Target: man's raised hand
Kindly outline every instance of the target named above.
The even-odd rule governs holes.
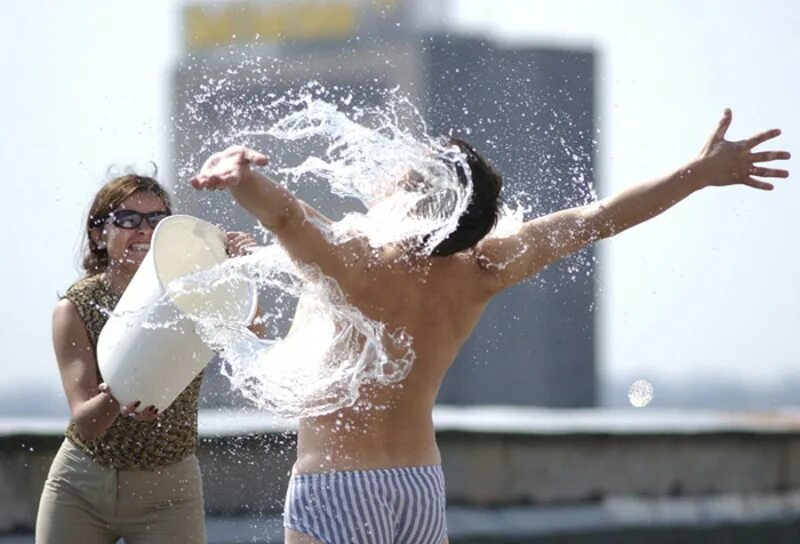
[[[781,131],[776,129],[767,130],[742,141],[729,141],[724,139],[732,120],[732,113],[730,109],[726,109],[718,126],[702,150],[695,167],[706,185],[719,186],[741,184],[763,190],[772,190],[775,185],[755,178],[787,178],[789,174],[788,170],[757,166],[758,163],[790,159],[790,153],[785,151],[767,151],[753,152],[753,148],[780,135]]]
[[[206,160],[198,174],[191,179],[191,185],[197,189],[220,190],[236,185],[249,179],[251,174],[250,165],[265,166],[268,162],[267,156],[242,146],[232,146],[222,151],[214,154]]]

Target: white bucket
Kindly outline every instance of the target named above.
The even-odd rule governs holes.
[[[167,408],[210,361],[215,353],[203,343],[195,330],[195,323],[188,315],[219,318],[228,323],[248,324],[254,316],[257,305],[257,288],[252,282],[238,279],[204,287],[202,292],[186,292],[167,300],[165,296],[169,282],[190,273],[209,269],[228,258],[225,250],[224,233],[214,225],[188,215],[175,215],[160,221],[152,235],[150,249],[100,334],[97,347],[97,358],[101,374],[115,397],[123,406],[139,400],[141,409],[152,404],[161,411]]]

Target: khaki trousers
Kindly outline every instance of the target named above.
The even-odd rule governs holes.
[[[177,463],[152,470],[117,470],[100,465],[67,439],[60,448],[51,466],[40,501],[36,525],[36,544],[113,544],[121,537],[126,544],[206,543],[201,475],[197,458],[193,455]]]

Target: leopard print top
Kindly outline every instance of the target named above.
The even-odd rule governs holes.
[[[203,373],[201,372],[177,398],[155,421],[141,422],[119,415],[103,436],[93,440],[82,441],[73,422],[67,428],[66,437],[100,464],[116,469],[149,470],[178,462],[195,452],[198,440],[198,401]],[[111,291],[100,274],[79,280],[70,287],[64,297],[73,303],[85,325],[92,348],[96,351],[99,334],[120,297]],[[97,372],[98,384],[103,381],[98,367]]]

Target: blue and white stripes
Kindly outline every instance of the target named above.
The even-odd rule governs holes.
[[[441,544],[446,537],[444,476],[440,466],[412,467],[297,475],[290,480],[284,511],[284,525],[328,544]]]

